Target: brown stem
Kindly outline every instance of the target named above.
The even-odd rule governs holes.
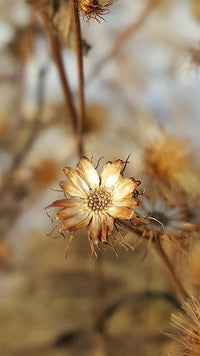
[[[72,96],[68,82],[64,68],[63,62],[62,60],[60,46],[58,38],[52,33],[52,29],[51,24],[47,15],[45,12],[41,12],[41,14],[43,21],[49,40],[51,47],[53,57],[55,64],[56,64],[60,79],[63,91],[65,102],[71,119],[74,130],[76,133],[77,127],[77,117],[75,107],[73,101]]]
[[[77,60],[78,76],[78,121],[77,130],[79,142],[79,151],[81,157],[83,154],[83,131],[85,120],[85,108],[84,87],[83,62],[82,44],[81,35],[81,31],[79,15],[79,8],[78,1],[76,0],[70,0],[73,24],[73,28],[75,36],[75,40],[76,56]]]
[[[152,246],[153,244],[154,249],[159,256],[162,261],[169,276],[175,287],[179,293],[184,299],[189,298],[189,295],[181,283],[178,277],[175,272],[173,267],[168,258],[168,257],[162,247],[159,238],[157,241],[153,242]]]
[[[156,252],[159,256],[163,263],[168,274],[170,278],[180,295],[184,298],[188,298],[190,296],[189,295],[181,283],[178,277],[175,272],[173,267],[168,258],[161,245],[159,237],[155,240],[155,239],[152,240],[152,244]],[[135,234],[140,236],[143,238],[148,239],[147,235],[143,236],[143,231],[136,226],[131,225],[129,221],[116,219],[117,224],[121,225],[122,226],[129,231],[130,231]]]
[[[105,355],[107,354],[106,349],[107,340],[106,335],[105,324],[104,315],[105,311],[104,298],[105,291],[104,290],[104,282],[103,278],[102,261],[101,251],[98,252],[98,257],[95,261],[94,279],[95,285],[95,296],[96,322],[96,326],[95,328],[97,332],[97,343],[99,347],[101,355]]]
[[[109,55],[110,58],[114,57],[119,51],[123,45],[127,42],[134,33],[144,24],[148,17],[160,0],[149,0],[146,6],[140,15],[137,21],[134,23],[130,25],[124,30],[121,32],[115,45],[111,51]]]

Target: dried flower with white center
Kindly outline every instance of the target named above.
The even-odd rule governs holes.
[[[141,183],[133,178],[128,178],[122,179],[122,173],[123,161],[119,159],[113,162],[107,162],[102,171],[99,177],[95,169],[88,158],[82,157],[75,170],[68,167],[64,168],[64,172],[70,182],[64,181],[60,182],[60,186],[65,194],[69,196],[69,198],[57,200],[47,207],[63,207],[55,215],[57,221],[61,222],[60,233],[65,231],[72,232],[87,227],[90,244],[93,252],[95,253],[94,247],[99,245],[100,241],[113,247],[113,238],[111,234],[113,229],[115,218],[124,219],[132,219],[135,215],[133,208],[139,204],[135,197],[137,196],[137,187]]]
[[[144,198],[142,201],[142,206],[138,211],[138,212],[146,217],[144,221],[148,225],[150,229],[160,231],[164,231],[168,233],[176,233],[181,229],[183,229],[184,224],[182,218],[183,220],[183,213],[180,208],[176,207],[168,207],[166,203],[163,199],[159,199],[153,204],[148,200]]]
[[[98,17],[102,18],[102,16],[108,13],[107,7],[113,4],[113,0],[79,0],[79,8],[83,15],[87,17],[88,21],[91,18],[98,19]]]
[[[174,353],[175,355],[200,356],[200,298],[191,297],[191,299],[187,300],[182,304],[183,312],[176,315],[172,315],[172,324],[175,329],[174,334],[170,333],[168,336],[172,337],[176,342],[176,349]]]

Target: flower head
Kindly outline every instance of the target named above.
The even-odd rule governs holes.
[[[88,158],[82,157],[75,170],[68,167],[64,168],[64,172],[70,182],[64,181],[60,182],[60,186],[64,193],[70,197],[61,200],[57,200],[47,207],[63,207],[56,213],[55,217],[61,224],[59,230],[61,233],[65,231],[73,232],[87,227],[89,240],[93,251],[94,251],[94,246],[98,246],[99,242],[112,245],[112,232],[115,218],[125,219],[129,219],[133,218],[135,214],[133,209],[138,203],[135,197],[137,193],[136,187],[141,183],[133,178],[128,178],[122,179],[122,173],[123,161],[119,159],[113,162],[107,162],[102,171],[99,177],[95,169]]]
[[[174,136],[170,135],[163,129],[161,132],[161,136],[153,141],[149,147],[146,150],[144,154],[144,161],[146,172],[155,180],[160,183],[166,183],[172,186],[179,187],[188,192],[193,192],[195,188],[199,186],[199,173],[197,167],[195,166],[194,159],[192,155],[187,141],[182,138],[178,138]]]
[[[200,299],[193,297],[192,298],[183,303],[182,305],[184,312],[180,313],[177,315],[172,315],[172,324],[176,330],[176,335],[169,334],[176,342],[178,350],[177,349],[176,355],[200,356]]]
[[[98,17],[102,18],[101,17],[108,12],[107,7],[113,4],[113,0],[79,0],[79,6],[80,10],[84,16],[86,16],[88,20],[91,18],[98,19]]]
[[[148,225],[150,229],[158,231],[164,231],[168,233],[177,233],[178,231],[179,230],[183,228],[183,213],[180,208],[173,206],[171,207],[167,206],[166,201],[162,199],[158,199],[154,204],[148,200],[144,198],[142,201],[142,207],[139,212],[147,217],[144,220],[147,225]]]

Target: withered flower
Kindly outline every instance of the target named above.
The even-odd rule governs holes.
[[[113,4],[113,0],[79,0],[79,8],[83,15],[87,17],[88,21],[91,18],[98,19],[98,17],[102,18],[102,16],[108,13],[107,7]]]
[[[143,221],[148,225],[149,229],[166,232],[167,233],[176,233],[180,230],[184,229],[183,215],[183,211],[179,207],[173,206],[168,206],[165,200],[160,198],[154,204],[149,200],[144,198],[142,201],[142,207],[138,211],[143,215],[147,217]]]
[[[175,340],[177,348],[175,355],[179,355],[196,356],[200,356],[200,298],[191,297],[191,299],[187,300],[182,304],[183,312],[176,315],[172,315],[172,324],[175,329],[175,333],[168,335]]]
[[[155,180],[160,183],[165,183],[170,185],[176,188],[180,188],[189,193],[194,193],[194,190],[199,191],[199,168],[195,164],[194,159],[189,147],[188,141],[185,139],[177,137],[168,133],[163,129],[161,132],[161,136],[154,140],[151,144],[146,150],[144,154],[144,163],[147,174],[151,176]]]
[[[62,234],[65,231],[72,232],[83,228],[87,228],[89,241],[93,252],[95,253],[95,246],[99,247],[99,242],[113,246],[113,238],[112,233],[115,218],[126,219],[134,218],[135,214],[133,209],[138,203],[135,197],[137,193],[136,189],[141,182],[131,178],[122,179],[122,173],[123,161],[119,159],[113,162],[108,161],[104,167],[99,178],[95,169],[88,158],[82,157],[77,165],[77,170],[68,167],[64,168],[64,172],[70,182],[64,181],[60,182],[60,186],[64,193],[70,197],[61,200],[57,200],[47,207],[63,207],[56,213],[55,217],[61,224],[59,230]]]

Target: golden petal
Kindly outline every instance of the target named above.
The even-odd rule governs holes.
[[[104,186],[110,187],[115,185],[120,179],[121,181],[121,171],[123,163],[123,161],[119,159],[119,160],[114,161],[113,163],[109,161],[106,164],[103,168],[102,172],[101,173],[101,185]]]
[[[102,216],[101,219],[101,230],[99,238],[100,241],[104,243],[107,242],[108,230],[107,222],[106,220],[106,216]]]
[[[88,192],[89,190],[89,188],[85,181],[82,179],[78,172],[70,167],[65,167],[64,170],[64,172],[67,177],[72,183],[73,185],[84,192]]]
[[[69,207],[76,206],[78,203],[80,207],[80,205],[82,202],[83,201],[79,198],[70,198],[66,199],[63,199],[54,201],[51,205],[48,206],[48,208],[51,207],[66,207],[64,208]]]
[[[108,235],[110,235],[113,229],[114,219],[110,216],[107,214],[106,215],[107,225],[108,231]]]
[[[140,183],[140,181],[133,180],[135,179],[133,178],[126,178],[118,182],[115,186],[115,188],[113,194],[113,198],[116,199],[121,199],[129,195],[134,192],[134,191],[138,186]]]
[[[87,227],[91,218],[91,215],[87,213],[89,212],[83,211],[81,212],[78,213],[80,214],[71,217],[63,221],[63,222],[59,230],[60,232],[67,231],[74,231]]]
[[[114,218],[125,219],[132,219],[135,214],[133,210],[127,207],[112,206],[112,207],[107,210],[107,212],[110,216]]]
[[[97,214],[93,214],[89,227],[89,229],[92,239],[95,244],[98,244],[100,231],[101,231],[101,223],[100,216]]]
[[[63,181],[61,181],[59,185],[60,185],[61,189],[68,195],[72,197],[74,197],[85,198],[86,196],[85,192],[78,187],[73,184],[69,182]]]
[[[84,211],[84,210],[81,205],[82,204],[77,204],[74,206],[70,207],[66,207],[58,211],[55,216],[56,220],[63,220],[68,219],[68,218],[73,216],[81,214],[80,213],[80,211]]]
[[[108,237],[111,233],[113,229],[113,227],[114,221],[112,217],[106,214],[104,218],[102,216],[101,231],[100,240],[104,243],[108,241]]]
[[[77,166],[77,171],[79,174],[90,187],[95,186],[99,186],[99,177],[95,169],[89,159],[83,156]]]
[[[91,221],[89,225],[89,230],[92,237],[93,242],[97,245],[99,241],[103,242],[103,243],[107,242],[108,238],[108,235],[110,235],[112,231],[113,227],[113,218],[106,214],[104,215],[100,214],[93,214],[92,220]]]
[[[138,201],[134,198],[132,194],[129,195],[121,199],[113,199],[113,206],[126,207],[132,208],[133,207],[138,205]]]

